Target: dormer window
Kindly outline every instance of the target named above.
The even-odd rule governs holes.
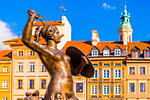
[[[139,58],[140,54],[138,53],[140,53],[140,49],[139,48],[135,46],[135,47],[131,49],[131,52],[132,58]]]
[[[115,56],[120,56],[121,54],[121,50],[119,49],[115,49]]]
[[[103,50],[103,56],[109,56],[109,50],[107,49],[108,50]]]
[[[150,58],[150,51],[145,51],[145,56],[146,58]]]
[[[135,58],[138,58],[138,51],[134,51],[132,52],[133,56],[131,57]]]
[[[92,50],[92,56],[98,56],[98,50]]]

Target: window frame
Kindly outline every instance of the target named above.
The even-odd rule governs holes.
[[[18,56],[23,56],[24,54],[25,53],[21,50],[19,51],[18,52]]]
[[[23,63],[19,62],[18,65],[18,70],[19,72],[23,72]]]
[[[46,68],[42,63],[42,72],[46,72]]]
[[[146,75],[146,68],[145,67],[141,67],[140,68],[140,75]],[[143,70],[142,68],[143,68],[145,69]],[[142,72],[141,73],[141,71],[142,71]]]
[[[2,88],[8,88],[8,81],[2,81]]]
[[[103,95],[109,95],[109,89],[110,91],[109,85],[103,85]],[[106,88],[106,93],[105,91]]]
[[[29,71],[31,72],[35,72],[35,64],[36,63],[32,62],[29,64]]]
[[[146,83],[140,83],[140,92],[146,92]],[[143,86],[143,85],[145,85]],[[144,88],[143,88],[144,87]]]
[[[42,79],[41,82],[41,89],[46,89],[46,79]],[[44,83],[43,84],[43,82],[44,82]]]
[[[98,94],[97,91],[97,85],[91,85],[91,95],[97,95]]]
[[[96,69],[94,72],[94,76],[93,74],[92,78],[97,78],[97,74],[98,76],[97,71]]]
[[[110,78],[109,71],[108,69],[104,69],[103,72],[103,78]]]
[[[76,91],[77,93],[82,93],[83,92],[83,83],[76,83]],[[82,88],[79,88],[82,87]],[[79,89],[79,92],[78,89]],[[80,90],[81,89],[81,91]],[[79,86],[78,86],[79,85]],[[81,85],[81,86],[80,86]]]
[[[35,85],[34,79],[30,79],[29,82],[29,89],[34,89],[35,87],[34,83]],[[31,82],[32,81],[34,82]]]
[[[23,89],[23,80],[21,79],[18,80],[18,89]],[[22,81],[20,82],[20,81]],[[21,84],[20,83],[21,83]]]
[[[92,56],[94,57],[98,56],[98,50],[92,50]]]
[[[115,56],[120,56],[121,54],[121,49],[115,49]],[[119,51],[119,52],[118,53],[118,51]]]
[[[135,92],[135,83],[129,83],[129,92]]]
[[[109,56],[110,54],[110,50],[109,49],[105,49],[104,51],[103,49],[103,56]]]
[[[3,66],[3,72],[8,72],[8,66]]]
[[[115,69],[114,72],[114,77],[116,78],[121,78],[121,71],[120,69]],[[119,73],[119,71],[120,71],[120,72]],[[120,77],[119,77],[119,76],[120,76]]]
[[[121,93],[121,85],[114,85],[114,94],[116,95],[120,95]]]

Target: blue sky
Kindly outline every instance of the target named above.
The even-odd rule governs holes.
[[[5,31],[0,32],[0,37],[5,35],[5,39],[8,39],[16,37],[20,37],[22,34],[22,32],[28,18],[28,14],[27,13],[28,9],[34,9],[37,13],[42,15],[44,17],[44,21],[60,21],[61,19],[62,14],[60,8],[60,6],[64,5],[65,6],[67,10],[64,14],[68,19],[72,27],[72,39],[73,41],[84,40],[91,40],[91,36],[92,36],[91,32],[94,28],[98,31],[99,35],[101,41],[119,41],[119,35],[118,31],[121,20],[120,19],[121,14],[124,10],[125,2],[125,0],[42,0],[2,0],[0,3],[0,20],[2,23],[1,27],[1,31],[3,26],[7,28],[7,32],[10,32],[11,36],[9,36],[2,32],[4,32]],[[130,11],[131,19],[130,21],[132,26],[133,32],[133,41],[149,41],[150,39],[150,17],[149,19],[150,13],[149,14],[150,6],[149,7],[150,1],[148,0],[126,0],[127,10],[129,13]],[[2,39],[0,38],[0,40],[4,40]]]

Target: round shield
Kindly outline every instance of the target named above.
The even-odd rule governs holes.
[[[70,58],[70,63],[71,63],[74,69],[76,69],[81,63],[81,57],[84,56],[85,56],[88,61],[88,62],[89,63],[84,66],[82,71],[80,71],[82,72],[77,74],[81,74],[81,75],[89,78],[93,76],[94,74],[94,70],[93,66],[91,62],[88,58],[82,51],[77,48],[73,46],[71,46],[67,48],[66,51],[66,55],[68,55],[71,59]]]

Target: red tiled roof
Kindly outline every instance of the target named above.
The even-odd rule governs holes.
[[[62,25],[62,21],[43,21],[43,23],[41,22],[36,22],[32,25],[37,26],[42,26],[44,22],[45,25]]]
[[[106,45],[110,50],[114,50],[116,46],[117,47],[118,46],[122,49],[120,50],[125,50],[126,48],[125,44],[124,46],[123,43],[124,42],[112,41],[110,42],[99,42],[101,43],[97,44],[96,48],[97,47],[101,52]]]
[[[63,48],[62,50],[65,54],[66,49],[70,46],[74,46],[78,48],[82,51],[87,55],[89,55],[89,52],[90,54],[92,47],[93,49],[92,42],[90,41],[68,41]],[[105,46],[109,47],[110,50],[114,50],[116,46],[117,47],[118,46],[123,50],[127,49],[126,48],[126,46],[121,43],[123,42],[102,42],[98,43],[96,47],[97,47],[101,52]]]
[[[9,54],[13,51],[11,50],[1,50],[0,53],[0,60],[12,60],[10,59],[12,58],[7,55]]]
[[[16,39],[12,39],[4,41],[5,42],[18,42],[16,41],[21,40],[21,38],[14,38]]]
[[[147,48],[145,47],[150,47],[150,41],[139,41],[137,42],[132,42],[128,43],[128,54],[132,53],[131,52],[131,49],[135,47],[135,46],[140,49],[140,52],[143,52],[143,49]]]

